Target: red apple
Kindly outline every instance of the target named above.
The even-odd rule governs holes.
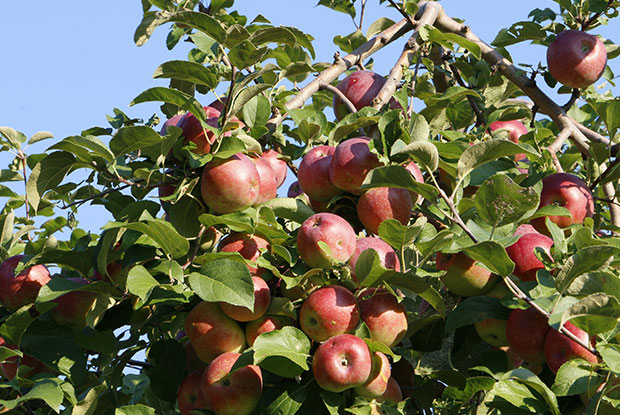
[[[361,186],[365,178],[369,171],[382,165],[376,154],[372,153],[368,145],[371,138],[362,136],[360,137],[348,139],[339,143],[334,152],[329,168],[329,177],[334,186],[342,190],[352,193],[358,193]]]
[[[466,256],[463,252],[451,254],[438,253],[436,259],[437,269],[448,271],[440,277],[447,289],[457,295],[464,296],[470,296],[481,295],[492,287],[496,282],[496,276],[490,271],[477,265],[475,261]]]
[[[21,358],[17,356],[11,357],[0,363],[0,373],[9,381],[15,378],[19,367],[26,367],[30,369],[22,368],[20,373],[22,377],[28,378],[42,372],[46,369],[46,366],[40,361],[31,356],[24,354]],[[6,347],[13,350],[17,349],[16,345],[9,344],[0,336],[0,346]]]
[[[574,30],[568,30],[560,33],[547,49],[547,64],[550,73],[557,81],[571,88],[585,88],[598,80],[603,73],[607,62],[607,53],[604,44],[598,37],[582,31]]]
[[[424,177],[422,172],[418,166],[415,162],[412,161],[404,166],[406,170],[410,172],[410,173],[418,183],[424,183]],[[419,203],[422,198],[423,197],[414,192],[410,192],[413,203],[415,204]]]
[[[372,368],[371,373],[367,381],[362,385],[356,387],[355,391],[358,395],[370,400],[377,398],[383,395],[386,391],[388,382],[391,376],[391,368],[389,360],[385,354],[377,351],[372,356]]]
[[[296,197],[304,194],[299,183],[299,181],[295,181],[290,184],[288,191],[287,189],[287,197],[291,198],[295,198]]]
[[[391,378],[396,382],[396,386],[400,387],[397,389],[401,391],[401,397],[398,401],[402,400],[402,395],[406,398],[412,397],[414,393],[415,377],[415,367],[406,359],[402,358],[392,364],[391,373]],[[393,382],[388,381],[388,389],[395,390],[394,386],[389,384]],[[393,392],[391,392],[387,395],[397,397]]]
[[[394,377],[390,377],[388,381],[387,388],[383,395],[379,399],[378,397],[376,401],[385,402],[389,404],[396,404],[403,400],[403,395],[399,384]]]
[[[508,121],[495,121],[489,125],[489,129],[492,131],[503,129],[507,130],[509,139],[513,142],[518,144],[520,137],[528,132],[527,128],[521,121],[517,120],[510,120]],[[523,153],[519,153],[514,156],[515,162],[528,162],[527,156]],[[519,169],[522,174],[527,173],[527,169]]]
[[[167,132],[167,127],[170,126],[178,126],[179,121],[185,116],[185,113],[181,113],[175,115],[169,119],[164,122],[160,131],[160,135],[165,135]]]
[[[556,373],[563,364],[571,359],[580,358],[585,360],[593,364],[597,363],[597,357],[585,348],[563,334],[555,330],[549,330],[546,336],[544,346],[544,354],[547,365],[552,372]],[[569,322],[565,322],[564,327],[574,334],[584,342],[590,344],[590,337],[586,332],[578,328]]]
[[[15,275],[15,270],[20,261],[24,258],[24,255],[18,255],[7,258],[0,266],[0,300],[1,304],[12,312],[26,305],[34,303],[41,287],[50,281],[50,274],[47,268],[43,265],[35,265],[25,269],[17,275]]]
[[[293,320],[287,316],[279,315],[265,315],[255,320],[247,323],[245,330],[247,344],[251,347],[258,336],[264,333],[278,330],[284,327],[293,325]]]
[[[594,213],[594,206],[593,195],[585,182],[579,177],[569,173],[555,173],[545,177],[542,181],[543,185],[541,193],[539,207],[550,205],[557,205],[565,207],[571,213],[571,217],[563,216],[549,216],[550,220],[561,228],[565,228],[573,224],[579,224],[583,223],[586,217],[592,217]],[[541,233],[547,233],[545,222],[545,217],[533,219],[531,224]]]
[[[203,374],[201,384],[202,393],[208,409],[216,415],[252,415],[262,394],[263,384],[261,368],[255,365],[248,365],[232,369],[241,354],[229,352],[220,355],[210,364]]]
[[[385,83],[385,78],[371,71],[363,70],[354,72],[338,83],[337,87],[358,110],[366,106],[371,106],[373,99],[379,92]],[[340,120],[346,116],[350,111],[338,96],[334,94],[333,103],[334,112],[337,119]],[[400,104],[391,97],[389,104],[390,109],[401,108]]]
[[[185,331],[199,359],[206,363],[210,362],[219,355],[226,352],[238,352],[243,350],[245,346],[245,335],[242,329],[237,322],[223,313],[217,303],[203,301],[196,305],[187,316],[184,325]]]
[[[183,135],[186,143],[190,141],[194,142],[196,144],[197,148],[192,151],[198,154],[206,154],[211,151],[211,147],[214,143],[217,137],[213,132],[203,127],[197,117],[190,112],[187,112],[178,122],[177,126],[183,130]],[[218,127],[219,123],[220,111],[212,107],[206,106],[204,109],[206,113],[206,124],[212,127]],[[237,123],[241,128],[244,124],[234,116],[230,121]],[[230,136],[232,132],[228,131],[223,134],[225,136]]]
[[[285,179],[287,174],[288,168],[286,161],[281,158],[279,153],[274,150],[270,149],[263,152],[260,157],[266,161],[270,165],[274,172],[276,177],[277,187],[281,186]]]
[[[547,317],[535,309],[531,307],[525,310],[517,309],[512,310],[509,316],[506,328],[506,336],[510,348],[520,357],[531,364],[538,366],[545,362],[545,354],[544,350],[545,340],[550,329]]]
[[[367,381],[370,376],[372,368],[372,357],[366,342],[362,339],[350,334],[342,334],[331,338],[320,345],[314,353],[312,361],[312,368],[315,379],[322,389],[333,392],[339,392],[362,385]]]
[[[360,301],[359,303],[362,321],[366,324],[370,332],[371,340],[380,342],[392,348],[402,341],[407,332],[408,326],[407,312],[405,306],[392,294],[386,290],[382,289],[371,288],[363,291],[360,295]]]
[[[348,262],[348,264],[351,270],[352,277],[355,282],[359,282],[355,275],[355,267],[358,259],[362,252],[368,249],[373,249],[378,253],[381,265],[387,269],[392,269],[396,271],[400,271],[400,262],[396,253],[393,248],[379,237],[365,237],[357,240],[356,243],[355,249]]]
[[[355,232],[349,223],[344,219],[337,215],[330,213],[317,213],[304,221],[297,234],[297,247],[301,258],[310,268],[326,268],[332,266],[337,262],[343,263],[349,260],[355,248],[356,242],[356,236]],[[324,242],[329,248],[331,252],[325,252],[318,243]]]
[[[329,202],[333,197],[342,193],[331,181],[329,177],[329,169],[333,155],[336,149],[334,146],[322,145],[314,148],[307,153],[303,158],[298,169],[298,178],[299,184],[303,192],[311,199],[322,202]]]
[[[277,190],[279,185],[277,181],[276,173],[275,172],[267,160],[261,157],[253,158],[253,160],[259,175],[259,194],[254,204],[257,205],[273,199],[277,196]]]
[[[228,316],[237,321],[244,322],[255,320],[262,316],[267,310],[271,302],[271,294],[268,285],[263,278],[254,276],[252,280],[254,284],[254,308],[252,312],[248,308],[227,303],[222,302],[220,305],[222,311]]]
[[[532,232],[522,233],[519,239],[512,245],[506,247],[506,251],[511,260],[515,263],[515,267],[513,274],[523,281],[535,281],[537,271],[544,268],[543,264],[536,256],[534,251],[538,248],[543,249],[546,253],[550,255],[550,249],[554,242],[552,239],[536,231]]]
[[[243,210],[253,205],[258,198],[260,190],[260,176],[254,163],[245,155],[240,152],[227,159],[213,159],[204,166],[201,179],[201,191],[202,197],[208,207],[217,213],[230,213]]]
[[[357,204],[357,211],[358,217],[364,226],[367,232],[371,234],[378,234],[380,224],[387,219],[395,219],[404,225],[408,224],[411,214],[413,206],[413,202],[409,191],[403,188],[377,187],[368,190],[362,194]]]
[[[71,291],[53,300],[58,304],[51,312],[52,318],[59,324],[70,325],[78,327],[85,327],[87,324],[86,319],[88,313],[95,303],[97,296],[95,292],[81,291]],[[68,278],[66,279],[81,285],[85,285],[91,282],[83,278]]]
[[[505,320],[493,318],[488,318],[483,320],[475,321],[474,326],[475,330],[482,340],[491,345],[497,347],[508,346],[508,341],[506,338],[506,331],[507,321]]]
[[[265,239],[255,234],[251,235],[243,232],[233,232],[221,240],[218,247],[218,252],[237,252],[245,259],[255,264],[261,254],[261,250],[268,250],[270,246],[269,242]],[[253,276],[258,276],[263,273],[263,269],[248,265],[248,268]]]
[[[191,415],[190,412],[195,409],[206,409],[206,403],[201,391],[201,382],[204,369],[198,369],[200,370],[195,370],[190,373],[184,378],[179,387],[177,393],[177,401],[179,410],[182,415]]]
[[[354,296],[347,288],[336,285],[330,285],[318,289],[312,292],[303,303],[299,312],[299,323],[302,330],[312,339],[318,342],[324,341],[334,336],[346,333],[352,333],[358,325],[360,318],[360,309]]]

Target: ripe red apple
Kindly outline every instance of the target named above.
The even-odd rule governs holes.
[[[288,168],[286,161],[281,158],[279,153],[274,150],[270,149],[263,152],[260,157],[266,161],[270,165],[274,172],[276,177],[277,187],[281,186],[285,179],[287,174]]]
[[[332,146],[324,145],[312,148],[303,158],[298,169],[298,179],[301,190],[311,199],[322,202],[329,202],[333,197],[343,193],[331,181],[329,175],[329,170],[332,158],[336,148]]]
[[[89,310],[93,307],[97,297],[96,293],[85,291],[71,291],[53,300],[58,304],[51,312],[52,318],[59,324],[76,326],[77,327],[85,327],[87,324],[86,320]],[[66,279],[81,285],[85,285],[91,282],[83,278],[68,278]]]
[[[265,280],[260,277],[254,276],[252,279],[254,286],[254,310],[252,311],[245,307],[230,304],[222,302],[220,305],[222,311],[228,316],[237,321],[244,322],[255,320],[262,316],[267,310],[271,302],[271,295],[270,290]]]
[[[26,305],[34,303],[41,287],[50,281],[50,274],[47,268],[43,265],[35,265],[25,269],[17,275],[15,275],[15,270],[20,261],[24,258],[24,255],[18,255],[7,258],[0,266],[0,303],[10,311],[14,311]]]
[[[278,184],[276,174],[275,172],[267,160],[261,157],[251,159],[253,160],[259,175],[259,194],[254,204],[257,205],[275,198],[277,195]]]
[[[211,147],[214,143],[217,137],[213,132],[203,127],[197,117],[189,111],[178,121],[177,126],[182,129],[185,143],[191,141],[195,143],[197,148],[192,151],[198,154],[206,154],[211,151]],[[220,111],[212,107],[206,106],[204,109],[206,113],[206,124],[212,127],[218,127],[219,123]],[[236,123],[240,127],[245,126],[238,118],[232,117],[231,121]],[[222,135],[230,136],[232,132],[228,131]]]
[[[263,316],[253,321],[247,323],[245,330],[247,344],[251,347],[256,339],[260,334],[273,331],[278,330],[286,326],[290,326],[294,323],[292,319],[286,316],[280,315],[263,315]]]
[[[320,345],[314,353],[312,361],[312,368],[315,379],[322,389],[333,392],[339,392],[362,385],[367,381],[370,376],[372,368],[372,357],[366,342],[362,339],[350,334],[342,334],[331,338]]]
[[[365,106],[371,106],[373,99],[378,93],[386,82],[385,78],[378,74],[371,71],[362,70],[354,72],[346,77],[338,83],[337,87],[351,102],[358,111]],[[334,94],[333,102],[334,114],[339,121],[346,116],[350,111],[338,96]],[[400,104],[392,97],[389,103],[390,109],[401,108]]]
[[[540,248],[550,255],[550,249],[554,242],[552,239],[536,231],[532,232],[520,233],[520,238],[512,245],[506,247],[506,251],[511,260],[515,263],[515,267],[513,274],[523,281],[536,281],[536,274],[539,269],[544,269],[543,263],[536,257],[535,252],[536,248]]]
[[[491,131],[495,131],[501,129],[507,130],[509,139],[513,142],[518,144],[520,137],[528,132],[527,128],[521,121],[517,120],[511,120],[507,121],[496,121],[490,124],[489,128]],[[514,155],[515,162],[529,162],[526,156],[523,152],[518,154]],[[527,173],[527,169],[519,168],[520,172],[524,174]]]
[[[179,410],[182,415],[191,415],[190,412],[195,409],[206,409],[206,403],[201,391],[201,387],[200,386],[204,369],[199,369],[191,372],[184,378],[179,387],[177,393],[177,401]]]
[[[253,205],[259,196],[260,188],[260,176],[254,163],[245,155],[240,152],[227,159],[213,159],[204,166],[201,179],[201,191],[202,197],[208,207],[217,213],[229,213],[243,210]]]
[[[543,187],[541,193],[539,207],[550,205],[557,205],[565,207],[571,213],[571,217],[563,216],[549,216],[550,220],[561,228],[565,228],[573,224],[579,224],[583,223],[586,217],[592,217],[594,213],[594,206],[593,195],[585,182],[579,177],[569,173],[554,173],[542,179]],[[531,224],[541,233],[548,233],[545,223],[545,217],[533,219]]]
[[[196,305],[187,316],[184,325],[185,331],[199,359],[206,363],[210,362],[219,355],[226,352],[238,352],[243,350],[245,346],[245,335],[242,329],[237,322],[223,313],[217,303],[203,301]]]
[[[409,398],[413,396],[415,383],[415,367],[406,359],[401,359],[392,364],[391,373],[391,378],[396,382],[396,386],[400,387],[397,389],[401,391],[401,397],[398,401],[402,400],[402,397]],[[390,386],[391,381],[388,381],[388,389],[395,390],[394,386]],[[397,397],[392,392],[387,395]]]
[[[574,30],[567,30],[560,33],[547,49],[547,64],[550,73],[557,81],[571,88],[585,88],[598,80],[603,73],[607,62],[607,53],[604,44],[598,37],[582,31]]]
[[[549,330],[546,336],[544,346],[544,354],[547,365],[552,372],[556,373],[563,364],[569,360],[576,358],[581,358],[593,364],[597,363],[597,357],[586,349],[568,337],[555,330]],[[584,342],[589,344],[590,338],[587,333],[573,325],[571,322],[565,322],[564,327],[574,334]]]
[[[386,290],[382,289],[370,288],[372,289],[365,289],[360,295],[360,300],[359,304],[362,321],[367,325],[370,332],[371,339],[384,344],[391,348],[401,342],[407,333],[408,323],[406,308],[395,296]]]
[[[380,224],[387,219],[397,219],[402,225],[407,225],[411,216],[413,206],[413,202],[409,191],[403,188],[377,187],[368,190],[362,194],[357,203],[357,211],[358,217],[364,226],[367,232],[371,234],[378,234]]]
[[[513,352],[530,364],[540,366],[545,360],[545,354],[544,350],[545,340],[550,329],[548,322],[548,318],[535,309],[531,307],[525,310],[517,309],[512,310],[509,316],[506,328],[506,336],[509,346]]]
[[[396,404],[403,400],[403,395],[399,384],[394,377],[390,377],[388,381],[387,388],[383,395],[379,398],[377,398],[377,401],[384,402],[391,404]]]
[[[360,309],[354,296],[347,288],[336,285],[330,285],[318,289],[312,292],[303,303],[299,312],[299,323],[302,330],[312,339],[318,342],[324,341],[334,336],[346,333],[352,333],[357,326],[360,320]]]
[[[255,365],[246,365],[233,370],[233,366],[241,355],[237,353],[229,352],[222,354],[213,360],[203,374],[201,384],[202,393],[208,409],[216,415],[252,415],[262,394],[263,384],[261,369]]]
[[[379,237],[365,237],[357,240],[356,243],[355,249],[348,262],[353,280],[357,283],[358,281],[355,274],[355,267],[358,259],[362,252],[368,249],[373,249],[378,253],[381,265],[387,269],[392,269],[396,271],[400,271],[400,262],[396,253],[393,248]]]
[[[179,113],[164,122],[160,131],[160,135],[165,135],[167,132],[167,127],[170,126],[178,126],[178,124],[182,118],[187,114],[184,113]]]
[[[438,269],[448,271],[440,277],[447,289],[457,295],[464,296],[470,296],[481,295],[492,287],[496,282],[497,277],[490,271],[477,265],[475,261],[471,259],[461,252],[457,253],[451,254],[438,253],[436,259],[436,265]]]
[[[368,145],[371,138],[363,136],[360,137],[348,139],[339,143],[334,151],[329,168],[329,177],[334,186],[342,190],[352,193],[358,193],[361,186],[368,172],[373,169],[382,165],[376,154],[372,153]],[[302,187],[306,193],[305,189],[302,182]]]
[[[16,356],[11,357],[0,363],[0,374],[8,380],[14,379],[17,374],[18,368],[23,367],[30,368],[26,370],[22,369],[21,376],[27,378],[42,372],[45,371],[46,367],[42,362],[29,355],[24,354],[22,357]],[[6,347],[13,350],[17,349],[16,345],[7,344],[4,338],[0,337],[0,346]]]
[[[270,246],[269,242],[256,234],[251,235],[243,232],[233,232],[221,240],[218,246],[218,252],[237,252],[245,259],[251,262],[255,263],[261,254],[261,250],[268,250]],[[260,276],[264,270],[250,265],[247,265],[252,276]]]
[[[404,166],[406,170],[410,172],[410,173],[418,183],[424,183],[424,177],[422,172],[418,166],[415,162],[411,161]],[[423,197],[412,191],[410,192],[413,203],[415,204],[419,203],[422,198]]]
[[[326,268],[332,266],[337,262],[345,263],[349,260],[355,248],[356,242],[356,237],[355,232],[351,226],[346,220],[339,216],[331,213],[317,213],[304,221],[297,234],[297,247],[301,258],[310,268]],[[323,242],[330,248],[331,254],[324,251],[318,243]]]
[[[372,354],[372,368],[371,373],[367,381],[362,385],[356,387],[355,391],[358,395],[370,400],[377,398],[383,395],[386,391],[388,382],[391,376],[391,368],[389,360],[385,354],[377,351]]]

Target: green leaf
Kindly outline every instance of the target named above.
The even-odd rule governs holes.
[[[135,405],[129,405],[120,407],[115,410],[114,415],[156,415],[155,409],[151,407],[140,404]]]
[[[310,341],[306,335],[300,330],[291,326],[286,326],[279,330],[264,333],[257,337],[253,346],[254,352],[254,363],[271,372],[284,377],[293,378],[300,375],[305,371],[309,370],[308,362],[311,346]]]
[[[44,193],[48,190],[55,189],[64,179],[69,172],[73,169],[73,165],[75,161],[75,157],[70,153],[63,151],[58,151],[50,154],[36,164],[31,173],[26,185],[26,192],[28,197],[28,201],[35,211],[38,209],[40,201]]]
[[[541,396],[542,396],[552,414],[556,415],[560,414],[556,397],[550,389],[533,373],[527,369],[519,368],[508,372],[502,377],[502,380],[507,379],[513,379],[523,383],[524,384],[533,389]]]
[[[103,383],[91,388],[86,394],[82,400],[78,402],[73,408],[71,415],[95,415],[98,403],[99,397],[107,391],[108,387],[106,383]]]
[[[478,215],[490,225],[497,227],[518,222],[523,218],[530,216],[537,210],[539,203],[539,195],[532,187],[523,188],[516,184],[511,178],[504,174],[498,174],[486,180],[482,186],[477,190],[474,199],[474,204]]]
[[[312,383],[307,383],[304,385],[300,385],[293,383],[279,387],[275,385],[264,391],[262,399],[265,402],[271,396],[276,396],[263,411],[265,415],[283,415],[296,414],[308,397],[309,394],[308,387]]]
[[[223,259],[218,259],[205,263],[202,267],[200,273],[192,273],[189,277],[189,284],[192,289],[202,300],[212,302],[225,302],[234,305],[245,307],[250,310],[254,310],[254,287],[250,273],[246,265],[240,262],[225,258]]]
[[[67,376],[73,383],[78,384],[83,380],[87,373],[86,368],[87,359],[83,350],[75,344],[71,338],[53,333],[55,334],[37,335],[31,335],[27,334],[22,337],[20,347],[25,353],[30,355],[44,363],[48,366],[57,370],[63,375]]]
[[[229,113],[234,114],[239,112],[246,104],[250,100],[257,95],[270,88],[271,88],[271,85],[264,83],[258,83],[260,84],[253,85],[243,89],[235,95],[234,94],[233,103]]]
[[[366,33],[366,37],[369,39],[381,32],[385,30],[395,24],[394,21],[386,17],[381,17],[370,25]]]
[[[162,219],[150,219],[143,222],[126,223],[110,222],[103,227],[103,229],[116,229],[121,228],[136,231],[142,233],[152,239],[157,246],[164,250],[165,253],[173,258],[178,258],[187,254],[189,250],[189,244],[188,240],[180,235],[170,223]]]
[[[45,264],[56,264],[58,265],[72,268],[85,276],[89,276],[90,271],[92,267],[91,257],[89,253],[63,250],[57,249],[49,249],[33,257],[28,263]]]
[[[344,139],[350,134],[363,128],[376,125],[381,120],[377,110],[372,107],[362,107],[358,112],[348,114],[341,120],[338,123],[331,131],[329,135],[329,144],[336,144]]]
[[[476,43],[465,38],[464,37],[454,33],[445,33],[430,25],[420,28],[420,34],[423,40],[438,43],[450,49],[454,49],[451,44],[454,43],[458,44],[472,53],[476,59],[481,59],[481,52],[480,47]]]
[[[566,294],[577,296],[585,296],[591,294],[603,292],[620,299],[620,278],[611,272],[603,271],[596,271],[592,272],[586,273],[576,278],[569,286],[566,291]]]
[[[36,133],[29,139],[28,143],[29,145],[48,139],[54,138],[53,134],[51,132],[45,131],[41,131]]]
[[[202,121],[206,121],[206,115],[203,106],[192,96],[176,89],[161,87],[153,87],[143,92],[133,99],[130,106],[146,102],[163,102],[177,106],[183,110],[189,111]],[[148,128],[146,127],[132,127],[135,128]],[[120,153],[114,152],[118,155]]]
[[[355,18],[356,14],[354,3],[352,0],[320,0],[317,5],[325,6],[333,10],[347,14],[353,18]]]
[[[338,35],[333,38],[333,43],[339,47],[343,52],[347,53],[351,53],[368,41],[360,29],[355,31],[345,36]]]
[[[394,155],[401,154],[407,154],[422,167],[426,169],[429,172],[434,172],[439,166],[439,153],[436,146],[432,142],[426,141],[414,141],[395,152]],[[417,118],[423,118],[421,115]]]
[[[60,150],[68,152],[74,155],[81,161],[85,163],[89,163],[94,160],[100,158],[111,164],[116,156],[109,150],[101,140],[94,136],[71,136],[64,139],[50,147],[46,150]]]
[[[87,284],[83,284],[58,276],[53,276],[49,282],[41,288],[38,294],[36,302],[41,303],[51,301],[67,293],[74,291],[82,291],[98,293],[105,293],[109,291],[109,285],[102,282],[95,282]]]
[[[388,273],[392,272],[383,267],[379,255],[375,249],[367,249],[361,253],[358,258],[355,265],[355,275],[361,286],[366,287],[375,285],[380,281],[384,279]]]
[[[591,364],[580,359],[572,359],[561,366],[556,375],[552,390],[557,396],[567,396],[583,394],[589,391],[596,390],[597,386],[604,379],[592,370]]]
[[[401,224],[397,219],[388,219],[382,222],[379,227],[379,237],[382,239],[399,252],[405,247],[410,246],[413,242],[422,232],[428,221],[425,216],[421,216],[414,224],[408,226]]]
[[[243,120],[249,127],[253,128],[257,126],[265,125],[269,120],[271,113],[271,105],[268,98],[262,95],[257,95],[248,101],[243,108]]]
[[[483,295],[465,298],[448,316],[445,327],[445,332],[450,333],[457,329],[474,323],[483,320],[493,318],[491,319],[507,320],[510,310],[502,305],[500,299],[488,296]]]
[[[298,43],[295,35],[289,28],[280,26],[281,27],[266,27],[258,30],[253,33],[250,39],[253,44],[258,45],[265,45],[270,43],[274,43],[280,45],[287,45],[293,47]]]
[[[555,279],[556,283],[556,287],[561,294],[565,293],[568,288],[577,277],[588,272],[597,271],[611,260],[611,258],[620,253],[620,248],[603,244],[602,246],[592,246],[583,248],[578,251],[572,256],[567,259],[557,274]]]
[[[214,74],[202,65],[194,62],[175,60],[164,63],[157,68],[152,78],[168,78],[191,82],[200,85],[206,86],[210,89],[213,89],[217,86],[218,82]]]
[[[483,164],[496,160],[500,157],[511,156],[516,154],[525,153],[535,159],[542,157],[534,148],[526,144],[515,144],[510,140],[491,140],[479,143],[469,147],[465,150],[459,159],[457,167],[458,178],[461,179],[468,175],[473,170]]]
[[[412,121],[410,129],[410,136],[412,142],[423,141],[428,141],[430,133],[430,127],[426,118],[422,115],[418,114]]]
[[[171,403],[175,403],[177,398],[177,391],[185,375],[186,358],[185,357],[186,353],[182,344],[174,339],[167,339],[154,342],[148,351],[147,360],[152,366],[148,368],[148,374],[150,381],[150,386],[155,394],[161,399]]]
[[[419,194],[430,202],[434,202],[439,195],[437,190],[434,186],[417,182],[413,177],[403,166],[395,165],[377,167],[370,171],[367,175],[362,185],[361,190],[377,187],[393,187],[404,188]]]
[[[146,268],[141,265],[135,265],[128,272],[126,284],[129,292],[139,297],[142,301],[146,301],[149,293],[151,289],[159,285],[159,283],[150,273]]]
[[[172,22],[184,24],[202,32],[221,43],[225,40],[226,33],[218,21],[212,17],[205,13],[190,11],[179,11],[173,13],[163,11],[156,13],[145,13],[143,20],[137,29],[134,35],[134,41],[139,47],[146,43],[154,31],[158,26],[168,22]]]
[[[510,259],[505,250],[498,242],[492,241],[484,241],[463,249],[466,255],[472,259],[480,262],[486,266],[492,272],[501,276],[509,276],[513,271],[515,266],[514,262]]]
[[[385,274],[386,277],[384,282],[394,288],[400,288],[412,291],[417,294],[425,300],[441,315],[445,315],[445,304],[440,294],[422,278],[410,272],[402,273],[391,271]]]
[[[64,395],[63,391],[57,383],[50,379],[45,379],[34,384],[34,385],[25,395],[13,400],[0,400],[0,403],[8,410],[15,408],[25,402],[32,400],[42,400],[57,413],[60,413],[60,407],[63,401]]]
[[[262,60],[269,50],[267,47],[257,48],[250,40],[244,40],[230,49],[228,56],[232,65],[240,69],[244,69],[248,67],[256,64]]]
[[[309,206],[298,199],[294,198],[282,198],[278,197],[265,202],[262,206],[272,209],[276,216],[285,219],[291,220],[297,223],[302,224],[307,219],[315,213]]]
[[[580,300],[563,313],[562,318],[562,325],[566,321],[571,320],[573,324],[585,331],[591,335],[596,335],[614,329],[618,323],[618,316],[620,316],[620,302],[617,298],[604,293],[594,293]]]
[[[604,361],[612,371],[616,373],[620,373],[620,345],[607,343],[609,344],[603,344],[597,345],[597,350],[600,354]]]

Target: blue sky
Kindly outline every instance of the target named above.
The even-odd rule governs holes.
[[[154,86],[167,86],[166,80],[154,80],[151,75],[161,63],[174,59],[185,59],[189,45],[182,45],[169,52],[165,46],[166,27],[160,27],[146,45],[138,48],[133,42],[133,34],[142,17],[141,1],[137,0],[107,0],[103,1],[67,0],[59,1],[0,1],[0,52],[0,125],[13,127],[29,136],[40,130],[51,131],[58,140],[94,126],[107,126],[106,115],[111,115],[115,106],[133,117],[147,119],[159,110],[159,104],[141,104],[129,108],[130,101],[143,91]],[[251,19],[260,13],[277,25],[295,26],[314,36],[317,61],[330,61],[337,48],[332,42],[333,36],[351,33],[355,28],[349,16],[316,6],[317,0],[236,0],[235,8]],[[499,30],[519,20],[526,20],[531,9],[549,7],[557,11],[557,2],[541,0],[443,0],[442,4],[448,15],[464,19],[478,36],[490,44]],[[535,65],[544,59],[545,49],[541,46],[521,45],[509,48],[516,62]],[[376,54],[374,70],[385,75],[396,60],[406,38]],[[380,17],[385,16],[395,20],[401,20],[396,11],[379,4],[379,0],[369,0],[363,30]],[[593,32],[620,42],[620,25],[615,21],[615,27],[603,27]],[[53,142],[47,140],[33,148],[33,153],[42,151]],[[0,168],[8,162],[7,154],[0,154]],[[620,74],[617,60],[612,62],[616,73]],[[212,101],[213,96],[206,96],[204,103]]]

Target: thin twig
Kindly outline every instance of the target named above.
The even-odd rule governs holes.
[[[566,141],[570,135],[571,131],[568,129],[563,129],[557,137],[555,141],[547,148],[552,158],[555,167],[557,172],[563,172],[563,169],[558,158],[557,154]]]
[[[328,91],[337,96],[347,107],[350,112],[353,113],[357,112],[357,109],[353,103],[347,98],[343,92],[336,87],[328,83],[322,82],[319,85],[319,89],[323,89]]]
[[[566,112],[568,112],[573,105],[580,96],[580,91],[577,87],[572,90],[571,96],[568,102],[562,106],[562,109]]]
[[[467,99],[470,106],[476,115],[476,126],[486,125],[486,119],[480,108],[475,100],[471,95],[467,95]],[[457,68],[452,64],[450,64],[449,67],[455,79],[459,85],[465,88],[470,89],[470,87],[465,83],[460,74]]]

